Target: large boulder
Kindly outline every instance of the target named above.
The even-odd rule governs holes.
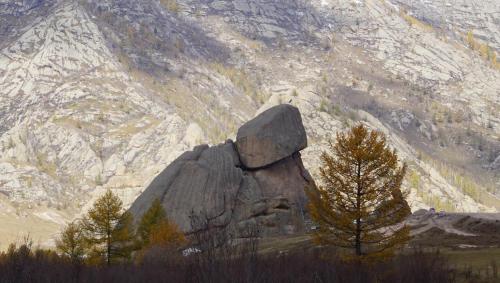
[[[304,188],[312,183],[312,179],[303,166],[299,151],[300,145],[293,146],[286,149],[297,148],[287,155],[279,158],[285,152],[280,145],[275,148],[282,150],[280,155],[267,151],[277,159],[264,168],[252,169],[241,164],[242,157],[234,143],[230,139],[226,143],[211,147],[204,145],[195,147],[193,151],[186,152],[167,167],[150,185],[133,204],[130,210],[137,222],[156,198],[160,200],[168,215],[184,232],[189,233],[200,227],[193,227],[192,217],[202,217],[210,220],[212,225],[232,228],[238,233],[244,233],[250,224],[258,226],[262,236],[288,234],[301,231],[304,223],[306,199]],[[295,112],[297,108],[278,106],[256,117],[257,122],[265,116],[267,125],[279,128],[278,122],[290,123],[285,117],[297,119],[294,115],[286,114],[287,111]],[[296,130],[289,125],[290,140],[295,139],[303,129],[299,116]],[[277,136],[285,141],[285,131]],[[278,121],[269,121],[270,117],[274,117]],[[280,113],[279,115],[269,115],[273,113]],[[281,141],[275,144],[285,143]]]
[[[213,147],[205,145],[196,147],[193,151],[184,153],[164,170],[160,175],[156,177],[147,189],[133,204],[130,210],[133,214],[138,216],[144,213],[155,199],[160,199],[170,218],[174,220],[182,230],[187,231],[191,230],[190,216],[200,214],[216,221],[218,225],[227,225],[232,215],[233,203],[237,196],[243,177],[243,171],[234,165],[239,161],[234,159],[234,145],[231,142]]]
[[[238,130],[236,144],[241,161],[245,167],[254,169],[264,167],[278,161],[290,156],[294,153],[299,151],[307,147],[307,138],[299,110],[291,105],[284,104],[266,110],[255,118],[244,125]]]

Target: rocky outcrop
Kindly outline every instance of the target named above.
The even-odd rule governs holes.
[[[308,39],[311,30],[316,28],[321,25],[322,21],[317,12],[311,4],[305,1],[296,0],[278,1],[256,0],[216,1],[208,1],[211,3],[206,6],[200,1],[187,0],[198,9],[203,7],[211,15],[216,15],[223,16],[230,23],[237,27],[239,31],[249,37],[270,41],[279,37],[286,37],[294,40],[295,42]]]
[[[300,114],[298,109],[290,105],[283,104],[268,110],[244,125],[238,131],[236,145],[241,160],[244,166],[248,168],[258,168],[266,166],[289,156],[307,147],[307,138]]]
[[[165,169],[150,185],[134,203],[130,210],[138,220],[155,199],[160,199],[170,218],[177,223],[182,230],[188,233],[193,230],[191,216],[201,216],[210,219],[213,224],[222,227],[229,227],[238,231],[244,231],[250,225],[257,225],[262,228],[260,232],[262,236],[294,233],[303,229],[306,199],[303,188],[313,181],[303,166],[299,151],[306,146],[306,136],[297,108],[287,105],[279,105],[268,110],[246,124],[240,129],[236,143],[230,140],[216,146],[201,145],[182,155]]]
[[[492,170],[496,170],[500,169],[500,154],[490,165],[490,167]]]

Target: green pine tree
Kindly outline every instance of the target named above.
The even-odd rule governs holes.
[[[131,215],[127,213],[123,213],[122,201],[109,190],[102,197],[97,200],[89,211],[87,216],[82,221],[85,233],[85,238],[92,251],[91,256],[92,261],[99,261],[104,260],[108,265],[120,259],[127,258],[130,253],[130,242],[132,238],[132,220]]]
[[[175,256],[176,250],[187,243],[185,236],[176,224],[168,219],[165,211],[161,203],[157,198],[142,217],[137,230],[138,241],[137,246],[138,250],[135,256],[136,263],[143,263],[148,258],[151,260],[158,260],[160,257],[163,258]]]
[[[166,220],[166,214],[164,208],[163,208],[159,199],[156,199],[151,205],[150,207],[142,217],[137,230],[137,233],[140,238],[141,244],[143,246],[147,246],[149,243],[150,235],[153,228],[158,225],[163,221]]]
[[[116,226],[113,230],[111,237],[113,240],[111,246],[111,260],[116,261],[121,259],[128,260],[131,258],[132,251],[134,250],[134,241],[135,237],[133,225],[133,215],[129,212],[123,213]]]

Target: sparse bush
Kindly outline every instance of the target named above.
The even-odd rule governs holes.
[[[258,90],[257,85],[251,80],[249,75],[242,70],[230,66],[226,66],[220,63],[215,63],[211,65],[219,74],[229,79],[238,89],[242,90],[244,94],[255,99],[257,102],[265,98],[265,96],[262,92]]]
[[[56,241],[56,248],[63,256],[67,256],[73,263],[78,264],[82,262],[85,256],[86,248],[82,224],[78,222],[72,222],[66,226],[60,236]]]
[[[168,10],[172,12],[177,13],[180,11],[180,8],[178,3],[177,0],[160,0],[160,3]]]
[[[432,26],[426,23],[421,21],[407,13],[405,10],[401,10],[400,13],[400,15],[410,26],[415,27],[422,29],[426,31],[432,31],[434,30]]]
[[[47,174],[52,177],[56,176],[57,172],[57,167],[55,163],[49,160],[48,155],[48,154],[40,152],[36,152],[36,165],[40,171]]]
[[[500,66],[497,61],[497,55],[495,51],[490,48],[488,44],[479,42],[475,39],[473,32],[469,30],[466,35],[466,39],[465,39],[469,48],[479,53],[481,57],[490,62],[492,67],[497,69],[500,68]]]
[[[409,179],[410,185],[413,189],[420,190],[420,175],[415,171],[411,171],[411,173],[409,175]]]
[[[348,113],[348,115],[349,119],[350,119],[355,122],[360,120],[360,117],[357,111],[353,110],[350,110]]]
[[[183,38],[178,37],[177,39],[176,37],[176,41],[175,39],[174,45],[177,51],[181,53],[184,53],[185,48],[185,44],[183,40],[181,39]]]
[[[430,164],[452,185],[456,187],[464,194],[470,197],[479,203],[483,203],[484,199],[488,197],[484,192],[488,190],[474,180],[466,175],[465,172],[458,170],[455,168],[451,168],[447,165],[443,163],[430,158],[429,156],[424,156],[424,161]],[[448,211],[454,211],[455,209],[453,203],[448,200],[441,200],[433,196],[424,196],[424,201],[425,203],[434,207],[441,207]]]
[[[94,179],[96,186],[102,186],[104,183],[102,177],[103,176],[99,173],[95,178],[95,181]]]
[[[329,113],[329,107],[326,101],[327,100],[322,99],[320,103],[318,111],[319,110],[321,112]]]

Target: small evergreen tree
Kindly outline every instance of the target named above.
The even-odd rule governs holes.
[[[470,48],[473,49],[477,48],[476,47],[475,45],[476,45],[473,33],[470,29],[467,33],[467,43],[468,43]]]
[[[122,215],[113,231],[112,236],[113,242],[111,246],[111,259],[120,260],[118,259],[129,260],[133,251],[135,246],[134,245],[135,235],[133,225],[133,217],[130,212],[126,212],[122,214]]]
[[[132,219],[130,213],[123,213],[122,202],[118,197],[108,190],[103,196],[96,201],[82,222],[84,228],[86,241],[92,249],[91,258],[97,260],[104,259],[107,265],[109,265],[116,260],[126,258],[130,255],[132,234]]]
[[[155,199],[148,210],[146,212],[141,219],[137,231],[137,233],[140,238],[141,244],[144,246],[148,245],[151,231],[154,226],[159,224],[166,219],[166,214],[163,208],[159,199]]]
[[[331,155],[325,152],[321,157],[322,165],[320,172],[323,186],[309,188],[307,191],[310,201],[309,207],[312,218],[320,227],[315,237],[319,242],[353,250],[356,259],[364,259],[385,257],[391,255],[396,248],[406,243],[409,237],[409,229],[401,223],[411,212],[400,189],[406,170],[406,165],[398,166],[398,157],[395,151],[391,150],[387,147],[385,135],[377,131],[371,131],[361,124],[352,128],[346,133],[338,133],[336,144],[330,142]]]
[[[168,220],[166,213],[161,204],[160,200],[156,199],[151,205],[141,219],[137,230],[137,234],[139,238],[140,251],[136,255],[136,261],[140,263],[150,260],[157,261],[172,260],[173,255],[175,259],[175,250],[186,243],[186,239],[183,233],[181,232],[176,224]]]

